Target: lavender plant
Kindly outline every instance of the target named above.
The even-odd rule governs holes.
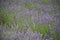
[[[40,0],[37,1],[37,2],[36,1],[35,2],[26,3],[25,4],[22,2],[22,0],[18,3],[19,0],[17,1],[16,0],[13,0],[12,2],[11,1],[6,1],[10,3],[10,5],[7,6],[7,5],[5,5],[7,7],[7,9],[5,8],[4,9],[6,9],[6,11],[5,10],[2,10],[2,9],[0,10],[0,25],[2,25],[2,26],[0,26],[0,29],[1,27],[6,28],[4,29],[2,34],[4,39],[3,40],[47,40],[48,39],[48,40],[59,40],[59,36],[57,30],[56,30],[56,24],[54,23],[55,22],[55,19],[52,18],[56,18],[52,16],[52,13],[54,13],[54,12],[51,12],[55,10],[51,5],[45,5],[45,4],[43,4],[43,3],[46,3],[47,4],[49,0],[43,0],[42,4],[39,3],[40,2]],[[37,10],[37,5],[39,4],[38,8],[39,7]],[[16,4],[14,3],[18,3],[19,5]],[[59,11],[55,11],[59,13]],[[49,14],[50,11],[51,15]],[[50,39],[51,37],[52,39]],[[12,3],[12,2],[14,2]],[[24,5],[22,6],[22,5]],[[38,2],[39,1],[39,2]],[[4,4],[4,3],[3,3]],[[23,3],[23,4],[22,4]],[[3,5],[2,5],[3,6]],[[2,8],[2,7],[1,7]],[[21,10],[20,9],[21,9]],[[1,34],[0,34],[1,35]],[[2,38],[1,39],[2,39]]]

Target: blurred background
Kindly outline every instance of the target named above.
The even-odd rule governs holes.
[[[60,0],[0,0],[0,40],[60,40]]]

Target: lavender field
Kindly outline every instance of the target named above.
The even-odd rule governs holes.
[[[60,0],[0,0],[0,40],[60,40]]]

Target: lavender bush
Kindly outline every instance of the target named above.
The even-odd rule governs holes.
[[[60,32],[59,27],[60,29],[59,25],[60,27],[59,23],[60,25],[60,14],[58,13],[60,13],[59,9],[60,11],[59,7],[60,8],[58,4],[56,7],[56,3],[52,2],[55,0],[0,0],[0,40],[60,40]]]

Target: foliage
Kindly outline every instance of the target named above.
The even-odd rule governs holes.
[[[54,31],[56,32],[53,34],[53,40],[59,40],[60,39],[59,36],[58,32]]]
[[[0,10],[0,23],[7,24],[11,22],[14,16],[14,14],[11,14],[3,10]]]
[[[50,33],[49,26],[47,24],[43,24],[39,25],[33,24],[35,25],[31,27],[33,28],[31,28],[34,34],[35,32],[40,33],[42,34],[42,38],[44,38],[46,34],[49,35],[50,35]],[[35,27],[34,28],[34,26],[35,26]],[[49,37],[49,36],[48,35],[48,37]]]
[[[28,3],[23,4],[24,7],[30,10],[38,4],[34,2],[29,3],[27,4]]]
[[[15,15],[15,13],[10,13],[4,10],[0,10],[0,25],[2,22],[3,24],[9,24],[10,22],[14,22],[12,25],[14,25],[15,26],[18,27],[18,31],[26,31],[24,30],[25,29],[26,23],[30,29],[30,27],[34,34],[36,31],[37,33],[41,33],[42,34],[42,38],[43,38],[48,35],[48,38],[50,36],[50,27],[53,29],[55,26],[53,22],[50,22],[50,26],[48,26],[48,24],[37,24],[35,22],[31,20],[31,18],[27,16],[26,21],[25,18],[22,17],[20,17],[20,19],[19,20],[16,20],[16,21],[15,20],[13,21],[14,18],[15,18],[16,15]],[[31,3],[25,3],[25,4],[23,4],[23,7],[30,10],[32,10],[38,4],[34,2],[31,2]],[[59,40],[59,36],[58,33],[56,32],[53,35],[54,40]],[[48,2],[49,0],[43,0],[42,5],[44,3],[44,4],[48,4]],[[43,11],[44,11],[42,7],[40,10],[38,10],[38,13],[41,13]],[[8,31],[9,29],[5,31],[5,34],[8,34]],[[58,10],[55,11],[56,13],[60,13],[60,11]],[[50,14],[52,14],[52,11],[49,12]],[[25,17],[24,15],[23,16]],[[55,31],[55,30],[52,30]],[[14,27],[14,28],[16,28]],[[14,21],[15,21],[15,22]],[[6,25],[7,26],[7,25]],[[9,27],[9,26],[8,26]],[[27,28],[26,28],[27,29]]]
[[[45,4],[46,4],[50,3],[48,1],[50,0],[43,0],[44,5]]]

